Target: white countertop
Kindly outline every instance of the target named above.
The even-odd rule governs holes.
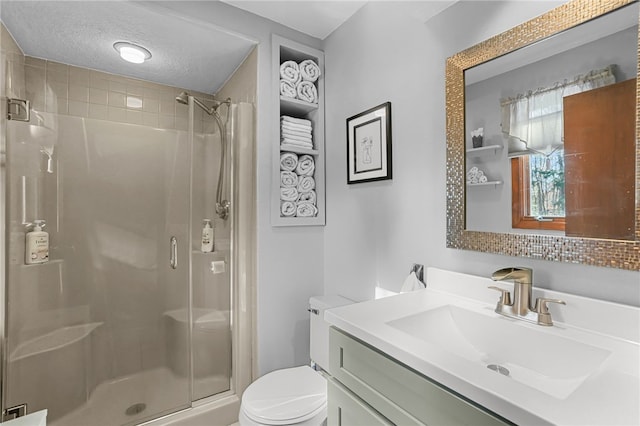
[[[498,295],[485,287],[497,284],[489,279],[430,268],[427,273],[427,289],[376,300],[326,310],[325,318],[329,323],[375,347],[404,364],[517,424],[640,425],[640,309],[556,292],[536,290],[533,298],[541,296],[559,298],[567,301],[567,306],[552,307],[555,324],[550,328],[500,316],[493,312]],[[553,342],[554,336],[587,344],[611,352],[596,370],[585,376],[574,390],[554,396],[495,372],[389,325],[389,322],[447,305],[453,305],[484,316],[517,323],[516,325],[547,334]],[[531,351],[544,351],[548,348],[532,346]],[[509,283],[498,283],[505,288],[510,288]]]

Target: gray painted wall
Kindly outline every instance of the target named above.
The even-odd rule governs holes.
[[[640,273],[631,271],[540,261],[446,248],[445,141],[445,62],[447,57],[555,7],[559,2],[459,2],[424,24],[413,16],[410,2],[371,2],[325,40],[326,85],[327,224],[324,234],[324,280],[326,294],[340,294],[360,300],[372,298],[377,285],[393,290],[399,290],[412,262],[484,276],[503,266],[519,265],[533,267],[535,285],[559,291],[640,306]],[[346,185],[345,118],[386,101],[392,102],[393,146],[393,181]]]

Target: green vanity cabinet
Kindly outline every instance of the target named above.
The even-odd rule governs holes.
[[[354,426],[363,425],[471,425],[475,426],[506,425],[511,423],[464,399],[378,350],[332,326],[330,332],[330,351],[329,372],[331,376],[328,386],[328,425]]]
[[[364,401],[355,395],[333,378],[328,378],[328,394],[329,404],[327,416],[329,425],[353,426],[391,426],[392,423],[375,410]]]

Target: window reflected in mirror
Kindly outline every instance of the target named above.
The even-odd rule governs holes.
[[[512,227],[520,229],[531,229],[565,231],[565,182],[564,149],[560,149],[549,155],[535,154],[511,158],[512,194]]]

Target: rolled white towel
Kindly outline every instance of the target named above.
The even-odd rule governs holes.
[[[298,164],[295,171],[299,176],[313,176],[315,168],[315,164],[314,159],[311,155],[301,155],[298,160]]]
[[[300,192],[298,197],[297,202],[311,202],[315,204],[317,199],[316,191],[312,190],[310,191],[302,193],[301,194]]]
[[[310,125],[306,125],[298,124],[286,121],[281,121],[281,128],[284,129],[294,130],[298,131],[302,131],[311,133],[312,131],[312,126]]]
[[[318,211],[317,207],[313,203],[309,202],[298,202],[296,208],[296,216],[301,217],[313,217],[317,215]]]
[[[280,199],[283,201],[290,201],[295,202],[299,199],[299,194],[296,188],[291,187],[289,188],[280,188]]]
[[[295,98],[297,97],[297,93],[295,84],[287,80],[281,78],[280,83],[280,94],[283,96],[296,99]]]
[[[473,183],[478,183],[478,179],[482,176],[484,176],[484,172],[478,168],[479,167],[473,166],[467,173],[466,178],[467,176],[467,181]]]
[[[487,183],[488,181],[488,179],[486,175],[483,175],[478,178],[478,183]]]
[[[308,192],[315,189],[315,181],[313,177],[309,176],[300,176],[299,178],[299,182],[297,186],[297,189],[299,193],[303,193]]]
[[[296,212],[297,208],[296,203],[289,201],[282,201],[281,204],[281,216],[284,217],[292,217],[296,215]]]
[[[305,81],[315,82],[319,77],[321,73],[319,66],[312,60],[308,59],[303,61],[299,64],[299,68],[302,79]]]
[[[298,164],[298,155],[294,153],[288,152],[283,152],[280,156],[280,169],[284,171],[289,171],[291,172],[295,170]]]
[[[287,188],[296,187],[299,183],[298,175],[293,172],[289,171],[281,171],[280,175],[281,177],[281,182],[280,186],[283,188]]]
[[[301,81],[301,77],[298,64],[294,61],[289,60],[282,63],[280,67],[280,75],[281,79],[283,79],[292,83],[295,85]]]
[[[297,94],[297,98],[304,101],[311,103],[318,103],[318,95],[317,90],[314,84],[308,81],[301,81],[296,85]]]
[[[310,120],[306,119],[302,119],[294,117],[284,115],[280,117],[282,122],[286,122],[303,125],[311,126],[312,124]]]

